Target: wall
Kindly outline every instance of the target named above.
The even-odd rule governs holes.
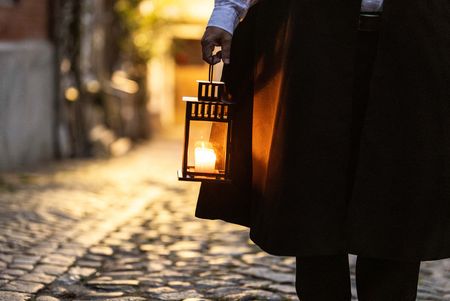
[[[53,110],[54,94],[54,79],[53,46],[48,40],[48,5],[46,0],[21,0],[16,4],[6,5],[0,5],[0,144],[0,170],[10,170],[48,160],[53,157],[53,136],[52,131],[54,116]]]
[[[21,0],[16,3],[18,4],[4,5],[0,5],[0,40],[12,40],[35,39],[48,39],[48,0]]]
[[[52,47],[47,41],[22,41],[8,43],[0,41],[0,64],[1,68],[0,75],[0,170],[7,170],[51,159],[53,155],[53,139],[52,135],[53,117],[53,84]]]

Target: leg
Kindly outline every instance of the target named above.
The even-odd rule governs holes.
[[[365,258],[358,255],[356,266],[356,276],[358,299],[360,301],[412,301],[416,300],[419,270],[420,268],[420,261],[414,262],[399,261],[371,258]]]
[[[297,257],[296,284],[297,295],[301,301],[351,301],[351,293],[350,276],[348,258],[347,254],[342,255],[327,256]]]

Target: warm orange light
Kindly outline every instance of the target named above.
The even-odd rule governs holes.
[[[64,94],[66,99],[73,102],[77,100],[78,100],[79,96],[79,92],[77,88],[72,86],[66,89]]]
[[[91,93],[98,93],[100,90],[101,86],[99,81],[97,80],[91,80],[87,82],[86,87],[87,91]]]
[[[133,94],[137,93],[139,90],[139,86],[137,82],[132,80],[128,79],[126,73],[123,71],[115,71],[112,76],[112,87],[116,89],[120,90],[126,93]]]
[[[195,172],[206,173],[215,173],[215,166],[217,157],[211,143],[202,141],[197,141],[195,149]]]
[[[154,9],[154,5],[153,1],[149,0],[145,0],[141,2],[140,1],[139,7],[139,11],[141,15],[146,16],[147,16],[153,13]]]

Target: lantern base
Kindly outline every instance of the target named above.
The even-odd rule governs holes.
[[[183,174],[182,170],[178,170],[177,172],[179,181],[201,182],[223,183],[231,183],[231,179],[227,179],[223,176],[212,176],[184,175]]]

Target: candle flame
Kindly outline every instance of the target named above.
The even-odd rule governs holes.
[[[211,143],[203,141],[197,141],[195,149],[195,171],[205,173],[215,173],[215,166],[217,158],[216,154],[213,148]]]

